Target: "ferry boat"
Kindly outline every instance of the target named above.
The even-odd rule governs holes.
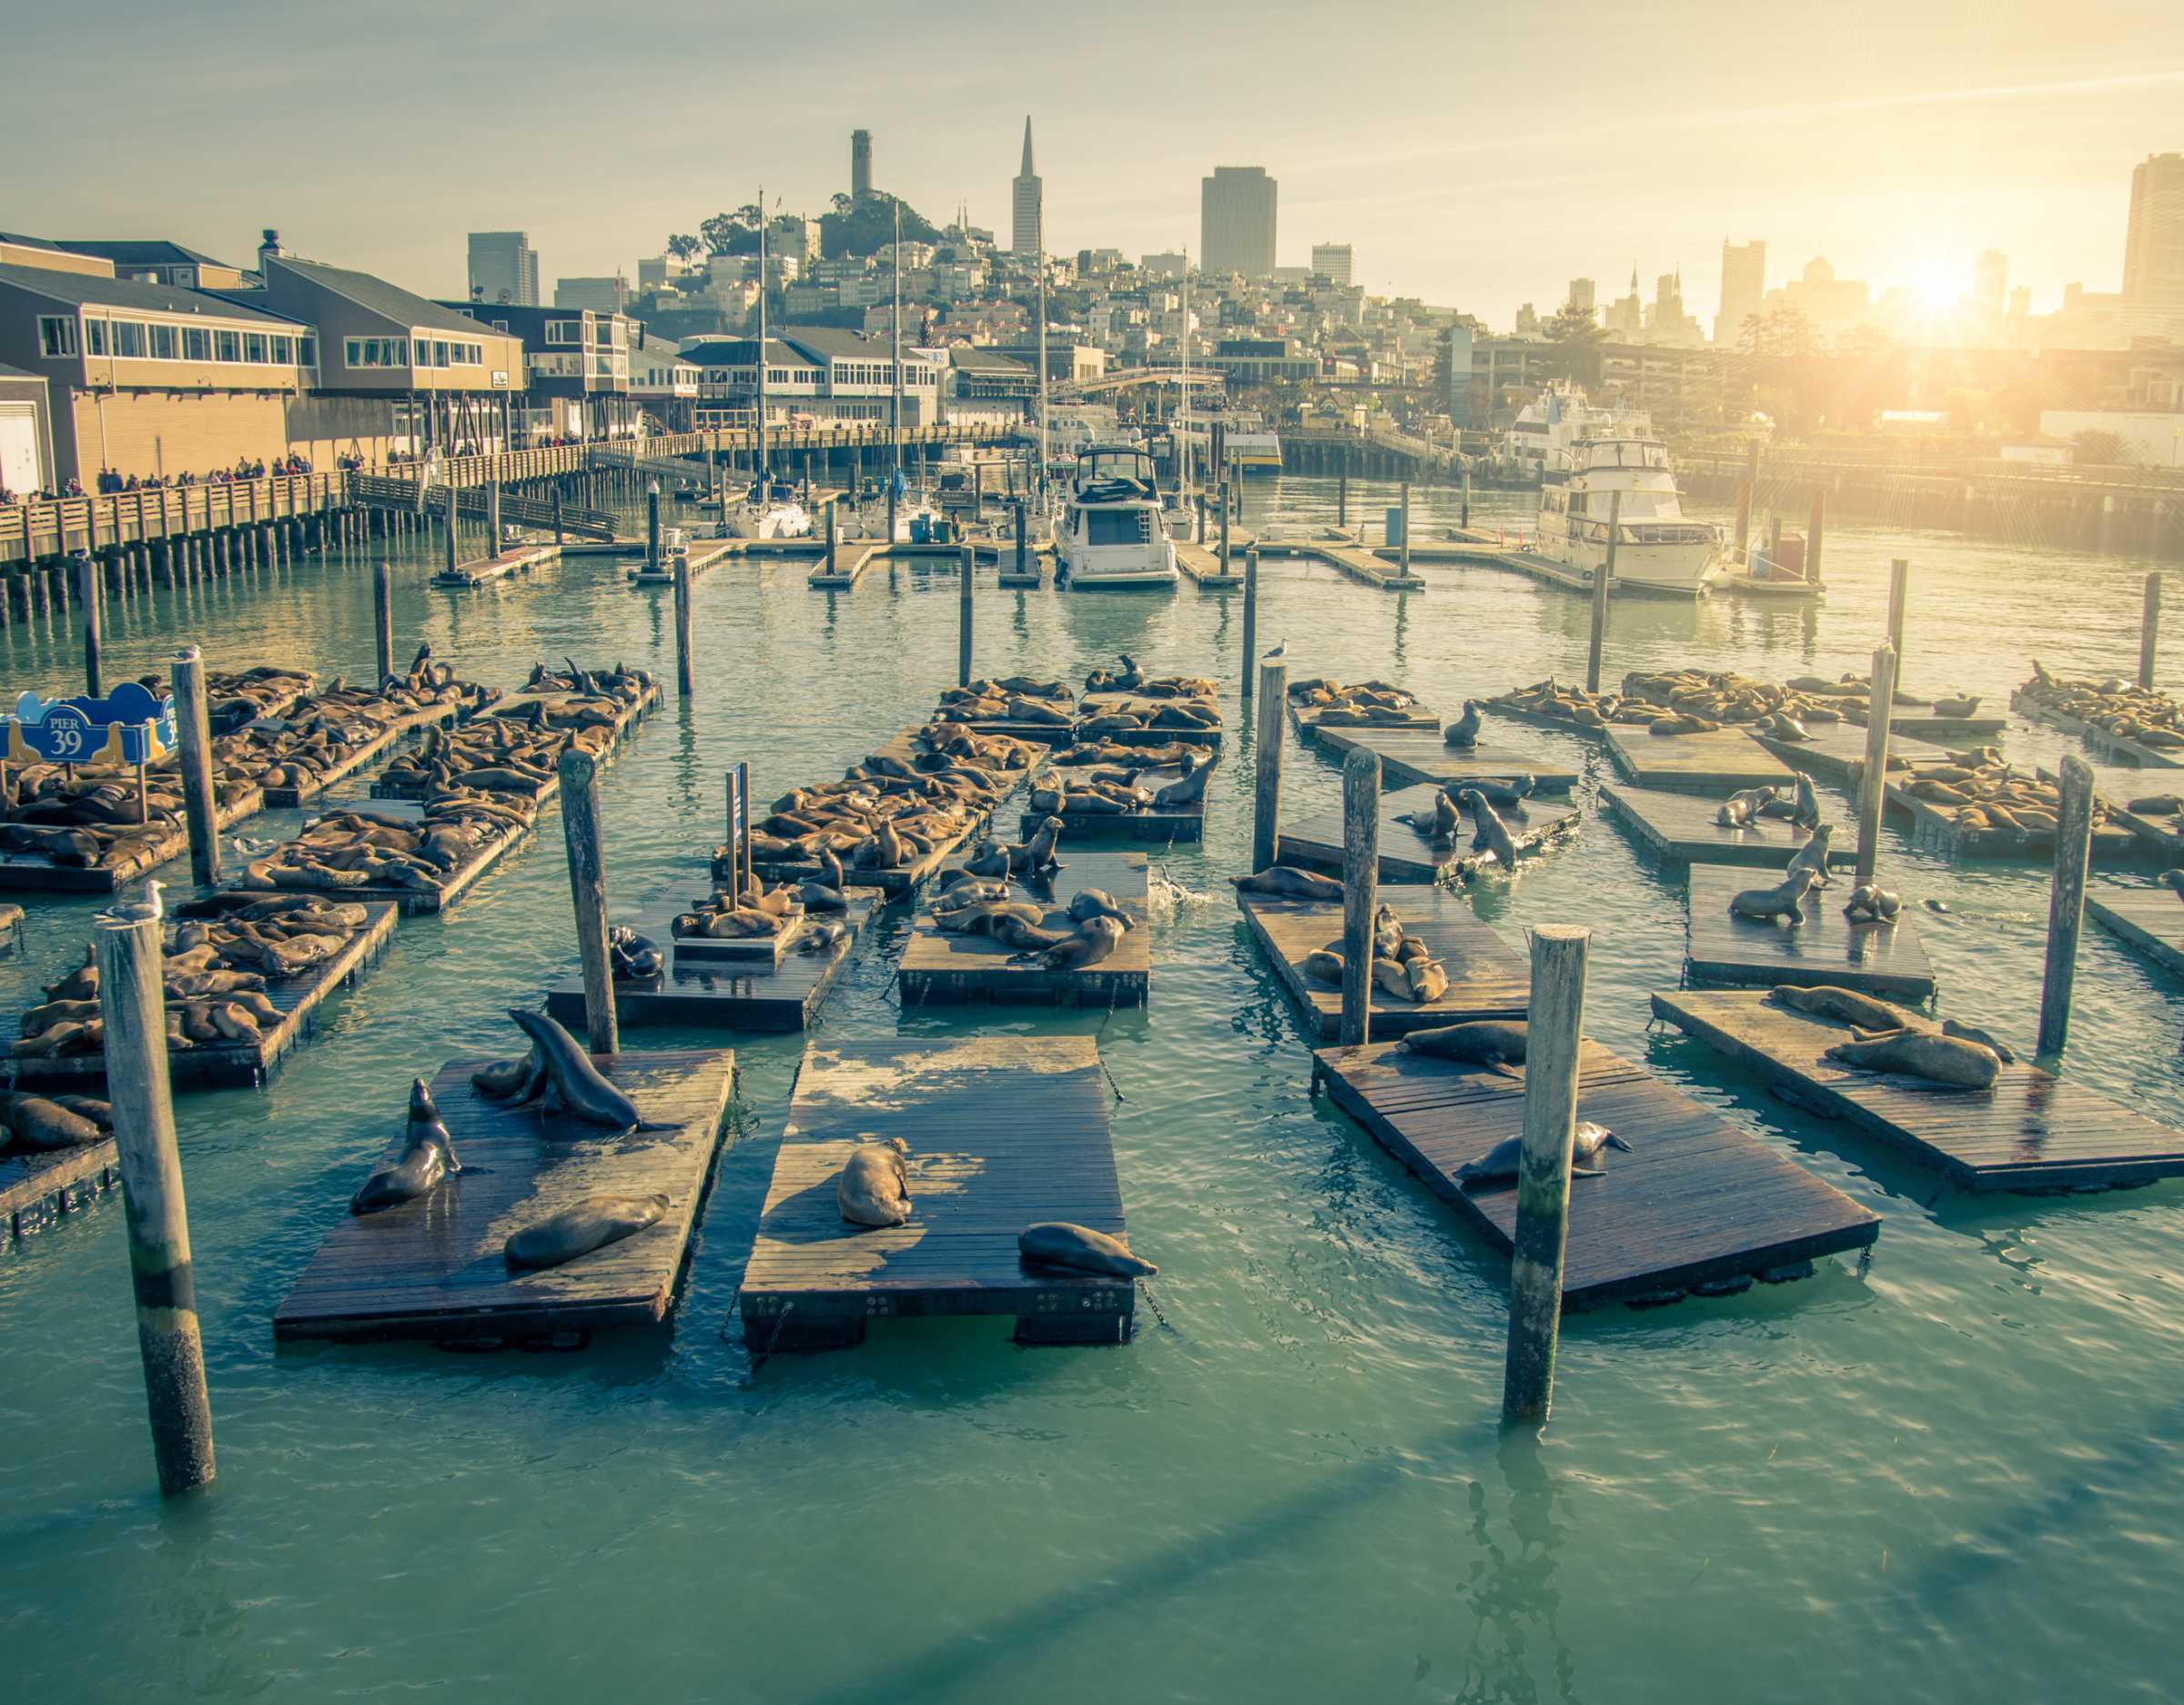
[[[742,503],[732,512],[722,536],[745,540],[771,540],[809,537],[813,531],[812,518],[789,484],[778,481],[763,489],[754,481]]]
[[[1542,478],[1535,553],[1591,580],[1606,560],[1610,508],[1614,494],[1621,493],[1613,584],[1616,589],[1696,596],[1722,577],[1722,538],[1717,526],[1686,520],[1666,448],[1651,437],[1611,437],[1577,442],[1565,452],[1562,466],[1549,468]]]
[[[1282,450],[1279,435],[1270,431],[1239,431],[1228,434],[1225,443],[1226,452],[1232,466],[1239,475],[1246,478],[1278,475],[1282,471]]]
[[[1651,439],[1653,434],[1649,414],[1645,410],[1590,403],[1582,386],[1560,381],[1550,385],[1519,413],[1502,443],[1497,459],[1502,473],[1527,483],[1543,479],[1548,470],[1565,465],[1572,447],[1582,440],[1618,438]]]
[[[1059,581],[1074,590],[1174,586],[1179,577],[1151,457],[1142,449],[1129,444],[1090,447],[1077,456],[1073,486],[1056,536]]]

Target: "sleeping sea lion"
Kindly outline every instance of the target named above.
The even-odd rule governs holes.
[[[1309,980],[1340,986],[1344,974],[1344,959],[1340,953],[1327,948],[1309,953],[1300,963],[1301,974]]]
[[[1105,891],[1095,888],[1086,888],[1078,892],[1067,903],[1067,915],[1074,921],[1081,923],[1094,916],[1107,916],[1117,920],[1125,930],[1134,927],[1134,919]]]
[[[1455,1175],[1460,1185],[1475,1185],[1518,1177],[1522,1151],[1522,1134],[1505,1138],[1484,1155],[1461,1166]],[[1604,1146],[1633,1153],[1631,1144],[1594,1122],[1580,1121],[1574,1126],[1571,1176],[1604,1176],[1603,1169],[1577,1164],[1593,1158]]]
[[[1927,1031],[1906,1028],[1875,1034],[1860,1034],[1853,1041],[1828,1048],[1822,1058],[1862,1071],[1905,1074],[1953,1088],[1981,1089],[1991,1087],[1999,1073],[2000,1060],[1990,1049],[1968,1040]]]
[[[1427,1055],[1476,1064],[1512,1078],[1519,1075],[1508,1067],[1524,1063],[1528,1034],[1526,1021],[1483,1020],[1410,1031],[1400,1039],[1402,1048]]]
[[[837,1205],[841,1218],[851,1223],[880,1228],[903,1224],[911,1217],[912,1203],[907,1192],[906,1145],[900,1137],[859,1145],[848,1156],[837,1179]]]
[[[1230,878],[1241,892],[1310,900],[1333,901],[1341,899],[1344,892],[1340,881],[1294,866],[1278,864],[1249,876]]]
[[[1127,1278],[1156,1276],[1159,1269],[1153,1264],[1135,1256],[1121,1240],[1104,1233],[1067,1222],[1041,1222],[1027,1226],[1019,1235],[1020,1257],[1027,1263]]]
[[[1112,917],[1102,915],[1084,921],[1073,933],[1042,953],[1019,957],[1036,957],[1046,971],[1059,971],[1087,968],[1106,960],[1123,941],[1124,928]]]
[[[54,1099],[18,1092],[0,1093],[0,1127],[15,1145],[33,1149],[49,1151],[86,1145],[99,1141],[103,1133],[97,1122]]]
[[[509,1236],[504,1245],[504,1260],[510,1267],[543,1268],[561,1265],[647,1228],[662,1218],[672,1198],[658,1193],[645,1196],[593,1194]]]
[[[1894,1029],[1906,1023],[1906,1015],[1893,1007],[1856,991],[1834,985],[1776,985],[1766,997],[1767,1003],[1835,1023],[1870,1029]]]

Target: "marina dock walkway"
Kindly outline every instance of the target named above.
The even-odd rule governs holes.
[[[1685,976],[1691,982],[1765,986],[1828,984],[1870,993],[1890,1000],[1926,1002],[1935,992],[1935,975],[1919,937],[1915,910],[1907,905],[1896,920],[1854,924],[1841,910],[1851,880],[1840,875],[1830,887],[1806,895],[1802,923],[1765,923],[1730,914],[1729,901],[1739,891],[1771,884],[1769,874],[1723,864],[1694,863],[1690,866]]]
[[[1456,835],[1440,840],[1399,819],[1413,815],[1431,822],[1442,791],[1430,784],[1401,789],[1381,794],[1379,838],[1380,880],[1393,883],[1464,881],[1499,864],[1492,853],[1473,844],[1473,831],[1468,815]],[[1277,862],[1340,873],[1345,863],[1343,821],[1340,807],[1332,811],[1300,814],[1292,823],[1287,817],[1278,839]],[[1581,814],[1576,807],[1529,801],[1525,818],[1505,811],[1502,818],[1520,855],[1527,858],[1544,852],[1577,831]]]
[[[1067,933],[1077,926],[1065,913],[1070,901],[1087,887],[1105,891],[1134,920],[1108,957],[1088,967],[1048,971],[1032,955],[1022,954],[989,935],[943,933],[929,913],[920,913],[903,951],[898,981],[903,1005],[975,1000],[1073,1004],[1097,1008],[1146,1004],[1152,969],[1148,904],[1148,881],[1146,854],[1072,847],[1065,836],[1061,843],[1062,869],[1048,879],[1010,877],[1011,896],[1043,906],[1042,928]],[[949,866],[960,866],[962,858],[950,858]]]

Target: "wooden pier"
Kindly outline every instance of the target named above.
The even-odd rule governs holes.
[[[1144,1004],[1148,998],[1151,964],[1146,854],[1072,847],[1066,836],[1061,844],[1062,869],[1047,882],[1012,876],[1011,895],[1045,906],[1042,927],[1066,933],[1077,927],[1065,912],[1069,901],[1086,887],[1104,889],[1134,921],[1108,958],[1087,968],[1048,971],[987,934],[950,934],[940,930],[930,915],[920,915],[904,949],[898,976],[903,1005],[976,1000],[1070,1004],[1097,1008]]]
[[[1717,822],[1722,799],[1603,782],[1598,793],[1605,812],[1623,823],[1645,850],[1663,861],[1677,863],[1786,868],[1792,857],[1810,840],[1810,833],[1779,818],[1760,818],[1751,827],[1731,828]],[[1831,838],[1830,866],[1855,863],[1855,825],[1846,822],[1837,825],[1837,838]]]
[[[1134,842],[1162,844],[1203,842],[1207,802],[1203,797],[1179,805],[1128,812],[1041,811],[1034,806],[1019,813],[1018,836],[1027,841],[1047,815],[1058,815],[1062,822],[1064,842],[1126,837]],[[1184,779],[1181,770],[1167,767],[1138,772],[1138,785],[1156,792]],[[1044,773],[1046,785],[1059,785],[1067,770],[1049,767]],[[1208,779],[1207,789],[1210,793],[1214,778]]]
[[[266,806],[271,809],[298,808],[318,799],[383,756],[406,737],[427,727],[451,723],[459,718],[460,708],[453,704],[438,704],[412,713],[383,729],[378,736],[351,747],[342,760],[311,781],[296,786],[267,786],[264,790]]]
[[[1792,770],[1765,748],[1744,727],[1728,724],[1708,732],[1677,735],[1653,735],[1644,725],[1615,723],[1604,730],[1609,752],[1624,777],[1636,786],[1670,791],[1721,792],[1763,785],[1790,786],[1795,782]]]
[[[127,883],[188,852],[187,829],[178,817],[167,832],[127,858],[114,863],[86,866],[60,865],[42,854],[21,852],[0,856],[0,891],[30,891],[101,894],[117,893]],[[253,782],[218,783],[215,789],[221,800],[215,815],[216,827],[222,832],[266,808],[265,792]]]
[[[806,1047],[740,1293],[744,1339],[755,1353],[854,1346],[874,1319],[937,1316],[1013,1316],[1019,1343],[1111,1345],[1129,1338],[1136,1290],[1130,1279],[1026,1266],[1016,1239],[1028,1225],[1058,1219],[1123,1238],[1127,1234],[1108,1125],[1108,1095],[1094,1040],[1083,1036],[845,1042]],[[864,1227],[841,1219],[835,1188],[844,1163],[859,1145],[900,1137],[907,1145],[912,1218],[896,1227]]]
[[[559,559],[562,548],[550,543],[521,546],[487,557],[458,564],[454,569],[443,569],[432,576],[430,583],[438,588],[475,589],[516,573],[527,573],[541,564]]]
[[[1126,692],[1086,692],[1078,702],[1077,711],[1079,724],[1110,715],[1133,715],[1146,720],[1148,726],[1140,731],[1089,737],[1107,739],[1127,743],[1134,742],[1178,742],[1194,745],[1219,746],[1226,730],[1217,701],[1152,696]],[[1164,710],[1184,703],[1213,711],[1218,720],[1211,727],[1179,722],[1165,724],[1153,721]]]
[[[1809,737],[1806,741],[1789,741],[1756,731],[1752,735],[1760,746],[1793,769],[1840,787],[1856,789],[1862,781],[1868,733],[1863,725],[1843,722],[1806,724]],[[1913,764],[1945,762],[1948,749],[1944,745],[1904,734],[1891,723],[1888,752],[1890,772]]]
[[[707,570],[738,554],[732,540],[701,540],[691,544],[684,555],[687,574],[693,580]],[[672,587],[675,578],[673,560],[662,561],[656,570],[648,564],[642,564],[629,570],[628,577],[632,588]]]
[[[1524,1017],[1529,1006],[1530,967],[1450,889],[1430,884],[1386,883],[1378,890],[1380,902],[1394,908],[1407,933],[1418,936],[1447,973],[1450,986],[1439,999],[1421,1004],[1374,985],[1370,990],[1371,1035],[1392,1038],[1410,1030],[1478,1019]],[[1340,953],[1344,922],[1342,903],[1239,893],[1237,897],[1249,932],[1299,1011],[1309,1034],[1329,1041],[1340,1035],[1341,987],[1308,980],[1300,967],[1309,953],[1326,947]]]
[[[1315,727],[1315,739],[1322,752],[1339,758],[1356,749],[1374,752],[1380,759],[1384,776],[1391,782],[1457,785],[1481,778],[1511,778],[1532,775],[1539,792],[1569,793],[1581,779],[1578,771],[1561,766],[1563,761],[1541,755],[1535,742],[1521,742],[1515,749],[1497,740],[1483,740],[1479,746],[1467,749],[1449,747],[1439,730],[1360,727]]]
[[[1372,722],[1336,721],[1322,727],[1321,717],[1330,711],[1344,711],[1346,707],[1309,705],[1293,699],[1289,703],[1289,716],[1301,739],[1315,740],[1320,733],[1351,735],[1371,732],[1424,732],[1439,740],[1442,725],[1437,713],[1421,706],[1407,713],[1390,713],[1387,720]]]
[[[1843,1119],[1940,1170],[1967,1190],[2042,1192],[2141,1184],[2184,1173],[2184,1133],[2167,1129],[2068,1079],[2059,1079],[2025,1062],[2003,1065],[1997,1084],[1984,1092],[1952,1089],[1906,1076],[1849,1070],[1821,1059],[1826,1048],[1852,1040],[1849,1028],[1769,1004],[1758,993],[1698,993],[1653,994],[1653,1013],[1756,1073],[1787,1101],[1826,1117]]]
[[[222,885],[225,893],[265,894],[315,894],[330,902],[384,903],[396,906],[405,914],[436,913],[451,906],[508,853],[531,836],[536,819],[520,825],[495,821],[501,831],[461,864],[440,873],[440,881],[431,888],[415,889],[382,883],[329,889],[258,886],[245,870]],[[424,806],[414,802],[373,800],[346,802],[331,809],[378,818],[403,828],[413,829],[424,820]]]
[[[1727,908],[1734,893],[1768,881],[1748,868],[1694,863],[1690,869],[1685,970],[1686,981],[1742,985],[1824,984],[1860,990],[1891,999],[1923,1003],[1932,997],[1936,985],[1911,903],[1891,922],[1854,923],[1842,912],[1850,885],[1847,876],[1805,897],[1804,923],[1765,923],[1732,915]]]
[[[1180,540],[1174,541],[1178,570],[1202,590],[1230,590],[1242,589],[1245,577],[1240,570],[1241,554],[1231,537],[1231,572],[1222,573],[1218,552],[1205,546]]]
[[[1956,822],[1953,812],[1906,792],[1899,775],[1893,771],[1885,796],[1887,808],[1910,821],[1913,842],[1957,857],[2003,859],[2044,859],[2053,854],[2055,831],[2004,827],[1964,828]],[[2138,849],[2138,836],[2119,822],[2096,824],[2091,836],[2090,860],[2098,864],[2130,860]]]
[[[1491,852],[1473,845],[1473,832],[1468,815],[1456,836],[1440,841],[1397,819],[1408,813],[1431,818],[1440,790],[1427,784],[1381,794],[1379,835],[1380,881],[1400,883],[1428,883],[1466,881],[1500,865]],[[1277,862],[1340,873],[1344,865],[1343,821],[1340,806],[1331,811],[1302,816],[1292,824],[1286,820],[1278,841]],[[1522,858],[1540,855],[1575,832],[1580,820],[1578,808],[1532,801],[1525,819],[1504,810],[1503,820]]]
[[[11,1241],[48,1227],[65,1216],[86,1209],[119,1185],[116,1140],[107,1137],[95,1143],[58,1151],[11,1150],[0,1154],[0,1234]]]
[[[1299,546],[1293,552],[1327,564],[1353,580],[1379,590],[1395,592],[1423,591],[1427,581],[1362,546],[1307,542]]]
[[[862,933],[885,901],[879,889],[853,887],[846,892],[847,912],[811,915],[810,921],[839,920],[850,933],[824,951],[803,952],[797,943],[804,930],[791,932],[779,953],[733,954],[705,950],[729,947],[731,943],[677,940],[672,933],[672,920],[682,905],[671,900],[650,907],[629,925],[652,941],[666,957],[666,969],[656,984],[617,983],[614,987],[617,1015],[623,1025],[674,1024],[717,1030],[789,1032],[807,1030],[852,954]],[[571,975],[548,992],[546,1011],[572,1032],[581,1031],[586,1016],[581,975]]]
[[[420,1339],[470,1343],[551,1339],[607,1327],[657,1324],[666,1317],[725,1129],[734,1059],[730,1050],[601,1055],[597,1065],[660,1129],[610,1135],[595,1125],[488,1101],[470,1085],[470,1074],[490,1062],[468,1059],[445,1065],[430,1085],[463,1168],[421,1199],[367,1216],[349,1215],[343,1202],[325,1205],[332,1228],[273,1317],[276,1339]],[[511,1272],[502,1256],[511,1232],[602,1192],[670,1196],[666,1215],[644,1230],[557,1267]],[[366,1128],[395,1134],[372,1164],[392,1161],[400,1152],[405,1095],[390,1085],[387,1111]]]
[[[2097,724],[2084,721],[2051,703],[2043,693],[2020,686],[2011,691],[2010,705],[2034,721],[2080,738],[2090,751],[2105,762],[2131,765],[2158,771],[2184,767],[2184,752],[2149,745],[2115,733]],[[2161,777],[2149,776],[2149,782],[2158,782]]]
[[[1606,1175],[1571,1180],[1563,1308],[1565,1312],[1613,1301],[1655,1302],[1692,1290],[1706,1294],[1744,1288],[1754,1279],[1802,1277],[1819,1256],[1866,1246],[1877,1237],[1879,1217],[1707,1107],[1589,1040],[1582,1044],[1577,1117],[1603,1125],[1633,1145],[1630,1154],[1607,1149],[1593,1162]],[[1504,1256],[1512,1247],[1518,1190],[1513,1177],[1466,1187],[1455,1178],[1458,1169],[1522,1129],[1524,1084],[1480,1068],[1415,1054],[1396,1043],[1321,1050],[1314,1054],[1314,1084],[1447,1201]]]
[[[2103,885],[2088,890],[2085,905],[2087,914],[2118,938],[2121,942],[2173,975],[2184,977],[2184,898],[2162,885],[2142,886]]]
[[[368,920],[339,953],[295,977],[267,976],[263,994],[281,1014],[278,1024],[264,1025],[258,1042],[224,1041],[168,1049],[169,1082],[176,1090],[255,1086],[262,1083],[280,1062],[315,1030],[318,1009],[332,993],[357,981],[379,956],[394,929],[399,911],[390,903],[368,903]],[[20,1056],[8,1060],[4,1075],[15,1086],[50,1092],[102,1094],[106,1081],[106,1055],[100,1052],[52,1058]],[[217,893],[211,899],[185,903],[173,912],[177,918],[216,919],[228,909]],[[345,901],[346,896],[328,894],[328,901]]]

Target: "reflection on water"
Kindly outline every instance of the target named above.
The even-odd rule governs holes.
[[[1111,1107],[1132,1237],[1159,1264],[1158,1306],[1178,1328],[1110,1352],[1019,1350],[1000,1321],[899,1322],[851,1353],[750,1363],[733,1332],[733,1299],[801,1047],[795,1038],[734,1037],[750,1115],[721,1169],[672,1337],[555,1356],[450,1357],[412,1347],[273,1352],[268,1317],[399,1120],[411,1075],[512,1044],[504,1009],[569,974],[575,958],[554,818],[446,917],[406,919],[383,962],[266,1090],[187,1096],[178,1107],[223,1477],[209,1498],[166,1508],[154,1498],[117,1211],[106,1206],[0,1260],[9,1448],[0,1455],[0,1624],[24,1698],[398,1692],[457,1678],[476,1697],[1067,1701],[1186,1698],[1683,1700],[1751,1697],[1956,1700],[1990,1691],[2138,1694],[2168,1660],[2184,1478],[2176,1474],[2179,1185],[2088,1199],[1973,1201],[1849,1130],[1795,1113],[1693,1044],[1646,1037],[1646,991],[1675,983],[1684,943],[1683,890],[1591,810],[1599,754],[1552,732],[1525,739],[1585,773],[1582,836],[1517,882],[1484,881],[1471,903],[1513,945],[1538,921],[1592,923],[1591,1029],[1885,1216],[1870,1273],[1834,1261],[1806,1283],[1571,1323],[1545,1440],[1504,1440],[1495,1426],[1505,1305],[1499,1261],[1374,1143],[1309,1095],[1306,1038],[1239,928],[1226,880],[1248,857],[1252,732],[1241,701],[1239,596],[1007,593],[978,577],[975,669],[1077,678],[1117,654],[1221,681],[1235,730],[1210,792],[1207,843],[1158,857],[1189,896],[1156,911],[1153,1001],[1142,1014],[898,1009],[889,981],[902,916],[872,930],[824,1014],[822,1036],[1096,1034],[1121,1097]],[[926,709],[956,672],[955,570],[875,569],[854,593],[812,593],[794,562],[721,567],[694,587],[700,691],[649,721],[603,778],[616,912],[701,887],[730,764],[750,761],[760,798],[842,768]],[[2031,656],[2076,673],[2128,667],[2146,563],[1833,525],[1822,606],[1633,601],[1612,611],[1607,675],[1693,661],[1770,676],[1862,671],[1880,633],[1889,558],[1913,561],[1906,679],[2003,705]],[[1266,559],[1258,631],[1302,673],[1398,679],[1439,708],[1583,666],[1587,605],[1499,570],[1421,564],[1426,592],[1393,600],[1312,564]],[[472,594],[430,590],[429,550],[397,557],[397,637],[503,686],[561,655],[673,671],[666,595],[629,590],[613,564],[573,562]],[[136,673],[194,638],[217,665],[298,661],[359,679],[372,665],[368,553],[109,603],[109,672]],[[1889,839],[1891,879],[1953,909],[1918,918],[1949,1010],[2028,1042],[2038,1001],[2044,879],[2029,867],[1952,865]],[[2184,991],[2095,932],[2085,942],[2068,1071],[2130,1105],[2184,1120],[2177,1054]],[[81,950],[89,903],[36,900],[24,952],[0,963],[0,1012],[18,1011]],[[72,687],[78,641],[46,618],[0,633],[0,689]],[[1249,526],[1330,521],[1331,480],[1249,486]],[[1340,770],[1289,742],[1285,809],[1332,809]],[[1478,492],[1475,523],[1523,526],[1525,494]],[[1454,520],[1453,493],[1413,493],[1421,535]],[[2013,756],[2052,762],[2062,738],[2013,727]],[[1355,482],[1352,520],[1391,505],[1396,488]],[[297,813],[270,813],[244,832],[289,833]]]

